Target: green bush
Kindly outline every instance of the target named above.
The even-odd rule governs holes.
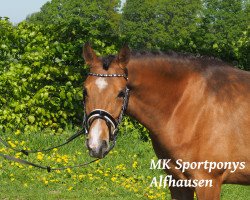
[[[36,130],[42,128],[49,128],[57,130],[64,127],[69,123],[80,124],[83,112],[82,107],[82,83],[84,79],[84,72],[86,72],[81,54],[82,46],[85,41],[79,40],[69,43],[60,42],[55,38],[48,34],[50,27],[44,28],[38,25],[28,24],[24,22],[15,27],[5,20],[1,20],[0,24],[2,36],[1,37],[1,45],[0,82],[0,130],[12,129]],[[97,49],[105,49],[100,53],[114,53],[114,47],[107,47],[98,40],[94,40],[93,43]]]

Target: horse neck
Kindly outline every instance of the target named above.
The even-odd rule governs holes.
[[[176,61],[168,61],[167,59],[157,58],[138,58],[136,59],[132,59],[127,67],[128,69],[128,85],[131,89],[129,103],[128,107],[127,114],[133,117],[147,128],[152,133],[156,134],[161,132],[164,125],[171,115],[174,109],[181,97],[184,91],[188,81],[190,73],[190,69],[182,67],[183,64]]]

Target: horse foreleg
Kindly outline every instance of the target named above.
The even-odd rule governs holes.
[[[193,200],[194,198],[194,192],[191,188],[179,187],[169,187],[171,194],[171,196],[172,200]]]

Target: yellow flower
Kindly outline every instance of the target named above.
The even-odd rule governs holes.
[[[121,170],[126,170],[126,168],[124,164],[119,164],[121,165],[116,166],[116,169]]]
[[[132,165],[133,168],[137,168],[138,164],[137,160],[136,162],[135,160]]]
[[[38,152],[37,158],[38,160],[42,160],[44,156],[44,154],[40,152]]]
[[[15,132],[15,135],[19,135],[21,132],[22,131],[18,130]]]
[[[138,189],[134,188],[133,187],[134,192],[138,192]]]
[[[64,155],[60,158],[66,163],[68,163],[68,156],[66,155]]]
[[[101,174],[103,174],[103,171],[99,169],[98,169],[95,171]]]
[[[71,191],[73,188],[71,185],[68,189],[68,191]]]
[[[82,180],[83,179],[85,175],[81,174],[78,176],[79,180]]]
[[[19,152],[15,154],[15,157],[20,158],[20,154],[21,156],[22,154],[23,153]]]
[[[116,177],[112,177],[111,180],[113,182],[115,182],[117,178]]]
[[[10,147],[15,148],[17,146],[15,144],[10,141],[7,142],[12,146]]]

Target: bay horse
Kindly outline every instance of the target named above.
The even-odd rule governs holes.
[[[83,55],[85,62],[90,68],[90,72],[84,83],[85,109],[88,123],[88,136],[86,142],[91,156],[102,158],[110,151],[109,146],[117,127],[117,119],[122,117],[123,112],[137,120],[149,130],[154,150],[159,159],[168,159],[168,167],[164,170],[176,180],[212,180],[212,187],[169,187],[172,199],[185,200],[193,199],[195,191],[199,200],[216,200],[220,198],[221,185],[225,183],[250,185],[250,73],[233,67],[221,61],[216,59],[175,54],[131,54],[129,47],[125,45],[116,56],[98,57],[88,42],[83,49]],[[178,159],[195,164],[208,162],[219,163],[240,163],[241,167],[234,171],[228,168],[215,167],[212,171],[208,171],[203,165],[198,168],[188,168],[184,171],[176,165]],[[129,90],[129,101],[125,102],[128,97]]]

